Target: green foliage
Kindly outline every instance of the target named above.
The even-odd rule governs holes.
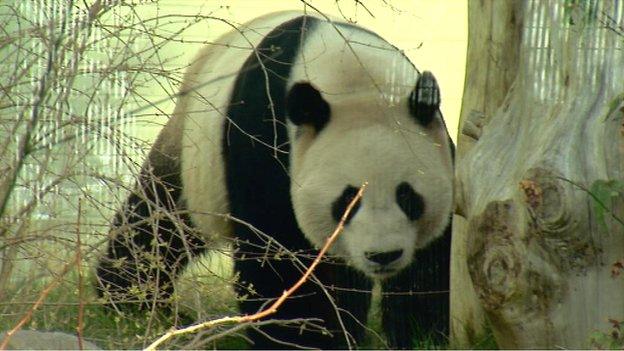
[[[593,208],[597,218],[597,222],[606,230],[605,213],[610,215],[621,224],[624,225],[624,221],[620,218],[612,211],[612,207],[609,205],[613,199],[624,195],[624,181],[616,180],[595,180],[588,192],[594,200],[593,203]]]
[[[483,336],[479,338],[475,344],[471,346],[475,350],[494,350],[499,349],[498,345],[495,338],[492,333],[489,329]]]
[[[578,24],[574,21],[580,20],[584,23],[591,23],[595,22],[598,11],[598,0],[564,0],[564,18],[569,25],[573,25]],[[582,16],[577,16],[578,13],[582,14]]]
[[[589,341],[591,348],[596,349],[624,349],[624,332],[622,323],[623,322],[611,319],[608,321],[611,325],[610,331],[597,331],[593,332],[590,336]]]
[[[620,94],[613,98],[609,104],[609,109],[605,117],[605,120],[610,116],[619,108],[623,116],[624,114],[624,106],[622,106],[624,102],[624,92]]]
[[[471,349],[476,350],[494,350],[499,348],[490,325],[486,324],[483,329],[478,332],[471,328],[470,327],[465,329],[466,337]]]

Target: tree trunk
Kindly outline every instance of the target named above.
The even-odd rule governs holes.
[[[610,333],[617,322],[624,319],[624,275],[618,276],[624,256],[624,58],[624,4],[620,1],[532,1],[520,2],[485,0],[469,4],[469,36],[468,63],[459,139],[454,226],[451,294],[452,340],[455,346],[468,346],[483,329],[484,314],[500,348],[582,348],[597,345],[596,332]]]

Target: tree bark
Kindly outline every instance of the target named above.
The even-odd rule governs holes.
[[[479,138],[482,126],[488,121],[502,103],[516,75],[520,42],[520,3],[512,1],[469,1],[468,6],[468,41],[465,85],[459,126],[457,162],[461,163]],[[467,239],[466,217],[462,214],[463,209],[458,208],[453,218],[453,231],[451,273],[451,342],[452,346],[465,348],[477,344],[484,333],[485,321],[482,308],[474,292],[473,283],[469,276],[466,253]]]
[[[583,348],[591,346],[592,332],[610,332],[611,322],[624,320],[624,279],[616,269],[624,254],[624,197],[617,187],[624,182],[624,53],[624,4],[616,1],[532,1],[520,2],[486,0],[469,4],[469,39],[468,63],[459,139],[456,184],[456,212],[454,218],[451,295],[452,341],[455,346],[469,346],[482,331],[485,316],[499,346],[506,348]],[[596,185],[613,185],[606,202],[595,194]]]

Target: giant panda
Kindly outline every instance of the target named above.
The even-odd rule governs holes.
[[[234,269],[238,277],[236,292],[247,297],[238,304],[243,315],[258,312],[296,282],[335,227],[362,183],[368,182],[367,190],[347,219],[345,228],[310,280],[271,317],[280,320],[311,320],[306,326],[278,323],[250,329],[247,334],[254,348],[272,349],[297,347],[332,348],[357,347],[365,335],[372,285],[380,282],[382,323],[390,348],[409,348],[417,336],[443,340],[448,331],[449,295],[450,218],[452,203],[453,147],[439,109],[440,91],[432,73],[418,71],[405,54],[376,34],[358,26],[311,14],[287,12],[266,15],[234,29],[201,52],[186,74],[173,115],[156,140],[139,177],[138,184],[114,219],[107,250],[97,266],[97,292],[115,305],[140,290],[148,300],[160,301],[172,295],[174,279],[190,260],[225,237],[233,240]]]

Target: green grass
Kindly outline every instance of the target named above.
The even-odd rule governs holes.
[[[175,317],[157,313],[153,315],[147,312],[119,313],[106,309],[91,297],[86,299],[83,309],[84,317],[82,325],[84,338],[106,349],[114,349],[139,348],[144,347],[163,334],[172,326],[181,326],[193,321],[187,317]],[[67,286],[60,286],[58,290],[50,294],[46,303],[35,312],[31,321],[24,326],[25,329],[52,331],[63,331],[68,333],[75,334],[78,323],[79,306],[75,300],[76,294],[67,294]],[[0,330],[7,330],[12,328],[24,315],[30,305],[18,303],[16,299],[13,304],[3,305],[2,310],[2,315],[0,319]],[[236,338],[225,338],[218,343],[212,346],[218,348],[241,348],[244,344]],[[183,345],[184,340],[180,339],[177,344]]]
[[[185,275],[179,285],[181,293],[178,297],[177,305],[179,313],[172,316],[161,313],[151,314],[147,312],[118,313],[113,310],[103,307],[102,302],[98,300],[93,287],[94,278],[91,271],[84,276],[82,289],[78,288],[78,275],[76,271],[71,271],[64,277],[59,285],[53,289],[23,329],[50,331],[60,331],[75,334],[79,323],[79,310],[83,311],[83,337],[106,349],[121,349],[145,347],[173,326],[178,327],[217,316],[237,314],[234,296],[226,282],[212,273],[204,273],[191,279]],[[13,285],[5,288],[6,299],[0,303],[0,331],[11,330],[24,316],[51,281],[50,279],[13,281]],[[225,337],[213,345],[203,347],[226,348],[245,348],[245,343],[241,337]],[[186,338],[180,338],[175,345],[183,346]],[[198,307],[200,296],[202,305]]]
[[[479,336],[475,341],[471,348],[477,350],[494,350],[499,349],[499,348],[493,335],[491,331],[492,330],[487,329],[484,335]]]

